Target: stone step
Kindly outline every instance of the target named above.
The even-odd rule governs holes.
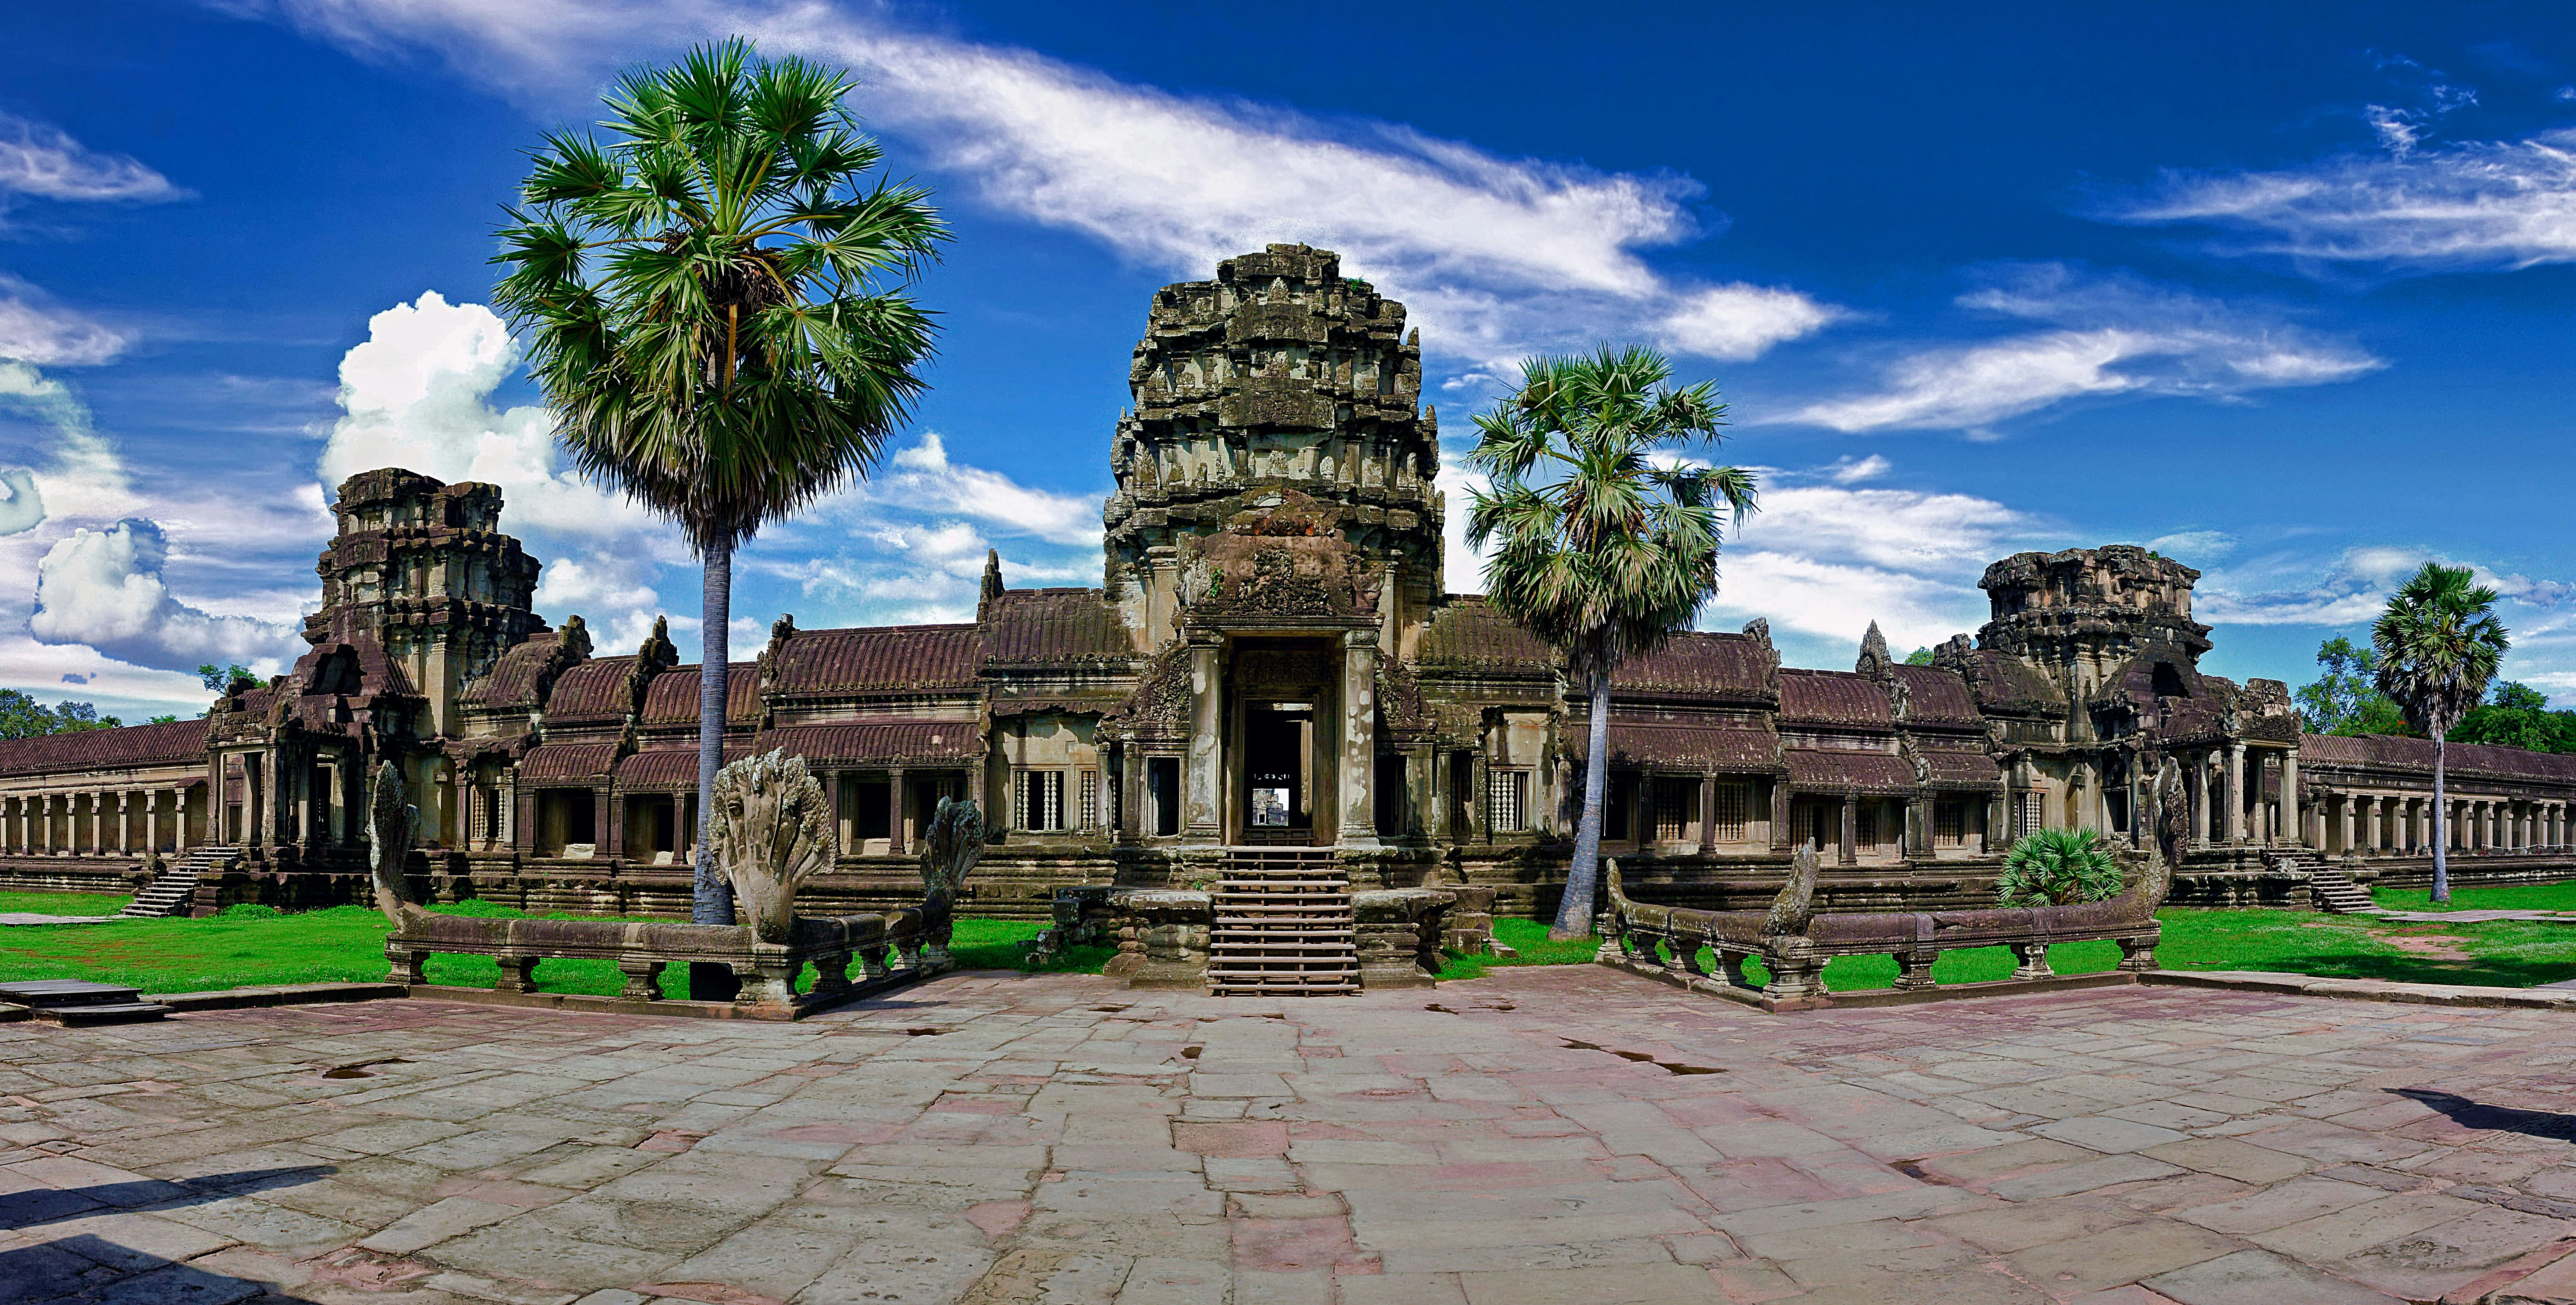
[[[131,987],[77,980],[29,980],[0,983],[0,1000],[26,1006],[41,1011],[68,1007],[136,1003],[139,991]]]
[[[91,1004],[42,1008],[37,1011],[38,1017],[67,1026],[79,1026],[159,1020],[168,1015],[172,1008],[164,1004],[147,1002],[118,1003]]]

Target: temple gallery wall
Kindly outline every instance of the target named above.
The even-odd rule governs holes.
[[[941,796],[977,797],[994,832],[962,908],[975,914],[1042,915],[1060,886],[1202,883],[1235,847],[1325,849],[1353,886],[1490,885],[1503,911],[1549,911],[1568,856],[1587,713],[1549,649],[1443,576],[1436,414],[1420,405],[1419,344],[1401,305],[1342,275],[1334,253],[1283,244],[1156,293],[1129,371],[1134,406],[1112,432],[1101,587],[1019,589],[991,563],[971,623],[806,631],[782,616],[755,660],[732,667],[728,758],[784,748],[825,778],[842,841],[837,865],[803,891],[818,909],[891,907],[920,894],[912,854]],[[2176,901],[2287,901],[2283,856],[2336,859],[2385,884],[2422,880],[2431,836],[2431,744],[2416,739],[2306,735],[2283,683],[2202,674],[2210,628],[2191,619],[2194,570],[2131,545],[2005,557],[1984,574],[1992,619],[1918,666],[1898,663],[1873,628],[1848,672],[1783,668],[1764,627],[1685,634],[1619,673],[1611,698],[1608,839],[1631,891],[1685,907],[1738,908],[1769,899],[1800,847],[1819,853],[1826,909],[1918,907],[1986,900],[2004,846],[2035,828],[2081,828],[2136,842],[2142,787],[2168,758],[2179,764],[2190,824]],[[530,609],[540,563],[505,532],[501,491],[386,468],[344,482],[304,655],[286,676],[234,686],[203,720],[0,742],[0,886],[122,889],[164,864],[197,866],[196,911],[248,900],[291,906],[367,900],[362,778],[392,761],[423,816],[422,890],[548,909],[686,915],[699,677],[659,631],[633,650],[598,649],[578,616],[551,628]],[[2466,882],[2567,877],[2576,758],[2459,745],[2448,750],[2454,873]]]

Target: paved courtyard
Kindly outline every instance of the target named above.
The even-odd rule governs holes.
[[[0,1024],[0,1301],[233,1302],[271,1291],[304,1301],[1068,1302],[1407,1305],[1701,1301],[2269,1303],[2473,1299],[2576,1238],[2576,1017],[2176,989],[2105,990],[1887,1010],[1769,1017],[1590,967],[1514,970],[1421,993],[1293,1002],[1132,993],[1094,977],[965,975],[799,1026],[575,1015],[419,1001],[226,1012],[103,1031]]]

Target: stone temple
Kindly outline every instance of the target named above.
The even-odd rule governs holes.
[[[995,830],[964,909],[977,914],[1042,915],[1059,887],[1189,885],[1241,847],[1321,849],[1354,887],[1484,884],[1510,912],[1550,911],[1570,848],[1586,719],[1553,651],[1443,575],[1436,416],[1421,406],[1418,341],[1403,312],[1318,249],[1276,245],[1156,294],[1129,373],[1135,406],[1113,433],[1101,588],[1014,589],[991,563],[971,623],[805,631],[781,616],[756,659],[732,667],[729,756],[784,748],[829,777],[844,854],[805,894],[823,910],[895,903],[918,895],[911,854],[940,796],[976,796]],[[1682,905],[1748,907],[1774,892],[1796,847],[1822,852],[1828,906],[1918,907],[1985,900],[2003,848],[2028,830],[2073,827],[2136,840],[2141,786],[2169,756],[2186,777],[2191,843],[2176,900],[2258,902],[2288,897],[2282,857],[2342,859],[2364,879],[2419,883],[2428,871],[2431,746],[2421,740],[2306,735],[2283,683],[2202,674],[2209,627],[2192,620],[2194,570],[2130,545],[2006,557],[1985,572],[1992,620],[1915,666],[1896,661],[1873,627],[1848,672],[1784,668],[1760,620],[1737,632],[1688,632],[1614,681],[1607,844],[1635,885]],[[342,484],[307,651],[286,676],[232,686],[205,719],[0,743],[0,886],[121,890],[169,866],[193,910],[365,900],[361,778],[395,761],[422,813],[428,891],[558,910],[682,915],[689,889],[698,674],[659,632],[632,650],[598,648],[578,616],[550,629],[529,607],[540,564],[504,532],[501,491],[386,468]],[[2452,826],[2463,881],[2566,877],[2576,758],[2463,745],[2449,750]]]

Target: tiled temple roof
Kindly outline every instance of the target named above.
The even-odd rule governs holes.
[[[1971,653],[1972,677],[1979,706],[1984,710],[2027,715],[2061,713],[2067,705],[2065,696],[2048,677],[2022,659],[2001,650],[1981,648]]]
[[[1613,693],[1713,697],[1769,701],[1774,693],[1768,681],[1772,666],[1768,646],[1745,635],[1707,632],[1679,632],[1657,651],[1625,661],[1612,675]]]
[[[560,632],[550,630],[533,635],[527,640],[508,649],[497,659],[488,673],[468,686],[458,697],[460,705],[470,707],[536,706],[537,679],[554,653],[561,637]]]
[[[694,726],[698,719],[700,665],[687,663],[655,676],[647,689],[640,722],[647,726]],[[756,663],[731,662],[727,682],[728,725],[752,725],[759,720],[762,706]]]
[[[973,721],[927,721],[841,723],[778,728],[762,732],[753,747],[757,753],[780,749],[814,763],[850,765],[967,764],[982,760],[987,748],[980,727]]]
[[[1915,769],[1899,756],[1877,752],[1818,749],[1791,749],[1787,752],[1791,782],[1795,790],[1818,793],[1854,792],[1884,794],[1907,794],[1917,789]]]
[[[693,747],[685,749],[660,749],[640,751],[621,759],[616,766],[616,784],[622,790],[693,790],[697,787],[699,754]],[[746,745],[729,744],[723,749],[722,760],[726,765],[752,754]]]
[[[792,696],[826,696],[971,688],[976,686],[981,641],[977,625],[961,624],[832,629],[800,632],[787,641],[772,672],[779,693]]]
[[[1023,666],[1112,663],[1123,666],[1136,657],[1121,617],[1097,589],[1052,588],[1004,591],[994,597],[986,614],[983,656],[986,665]]]
[[[203,762],[206,754],[208,722],[201,719],[49,735],[0,741],[0,774],[116,769]]]
[[[1966,680],[1955,671],[1939,666],[1899,664],[1892,669],[1907,691],[1907,721],[1911,724],[1981,728],[1983,723]]]
[[[1885,689],[1876,681],[1852,673],[1784,668],[1780,673],[1781,695],[1780,716],[1783,723],[1812,724],[1869,728],[1893,728],[1893,710]]]
[[[2002,771],[1991,755],[1982,751],[1943,748],[1924,750],[1917,754],[1922,762],[1931,786],[1938,788],[1992,790],[2002,788],[2004,780]]]
[[[1677,769],[1742,773],[1774,773],[1777,768],[1777,737],[1767,730],[1719,728],[1675,723],[1621,723],[1614,718],[1608,729],[1608,759],[1611,765],[1637,765]],[[1580,722],[1569,727],[1570,735],[1580,745]]]
[[[2436,750],[2429,739],[2386,735],[2343,736],[2306,734],[2301,737],[2300,751],[2303,764],[2310,765],[2387,768],[2429,774]],[[2453,743],[2444,748],[2446,769],[2451,774],[2535,779],[2562,782],[2576,781],[2576,755],[2538,753],[2512,747]]]
[[[629,696],[629,685],[637,660],[632,654],[597,658],[566,670],[557,678],[544,708],[549,720],[565,720],[596,716],[622,717],[634,708]]]
[[[1414,663],[1422,670],[1454,669],[1536,673],[1551,673],[1559,661],[1555,650],[1481,597],[1454,597],[1423,630]]]
[[[611,743],[578,744],[546,743],[534,748],[518,764],[517,775],[522,784],[587,784],[607,779],[615,765],[618,745]]]

